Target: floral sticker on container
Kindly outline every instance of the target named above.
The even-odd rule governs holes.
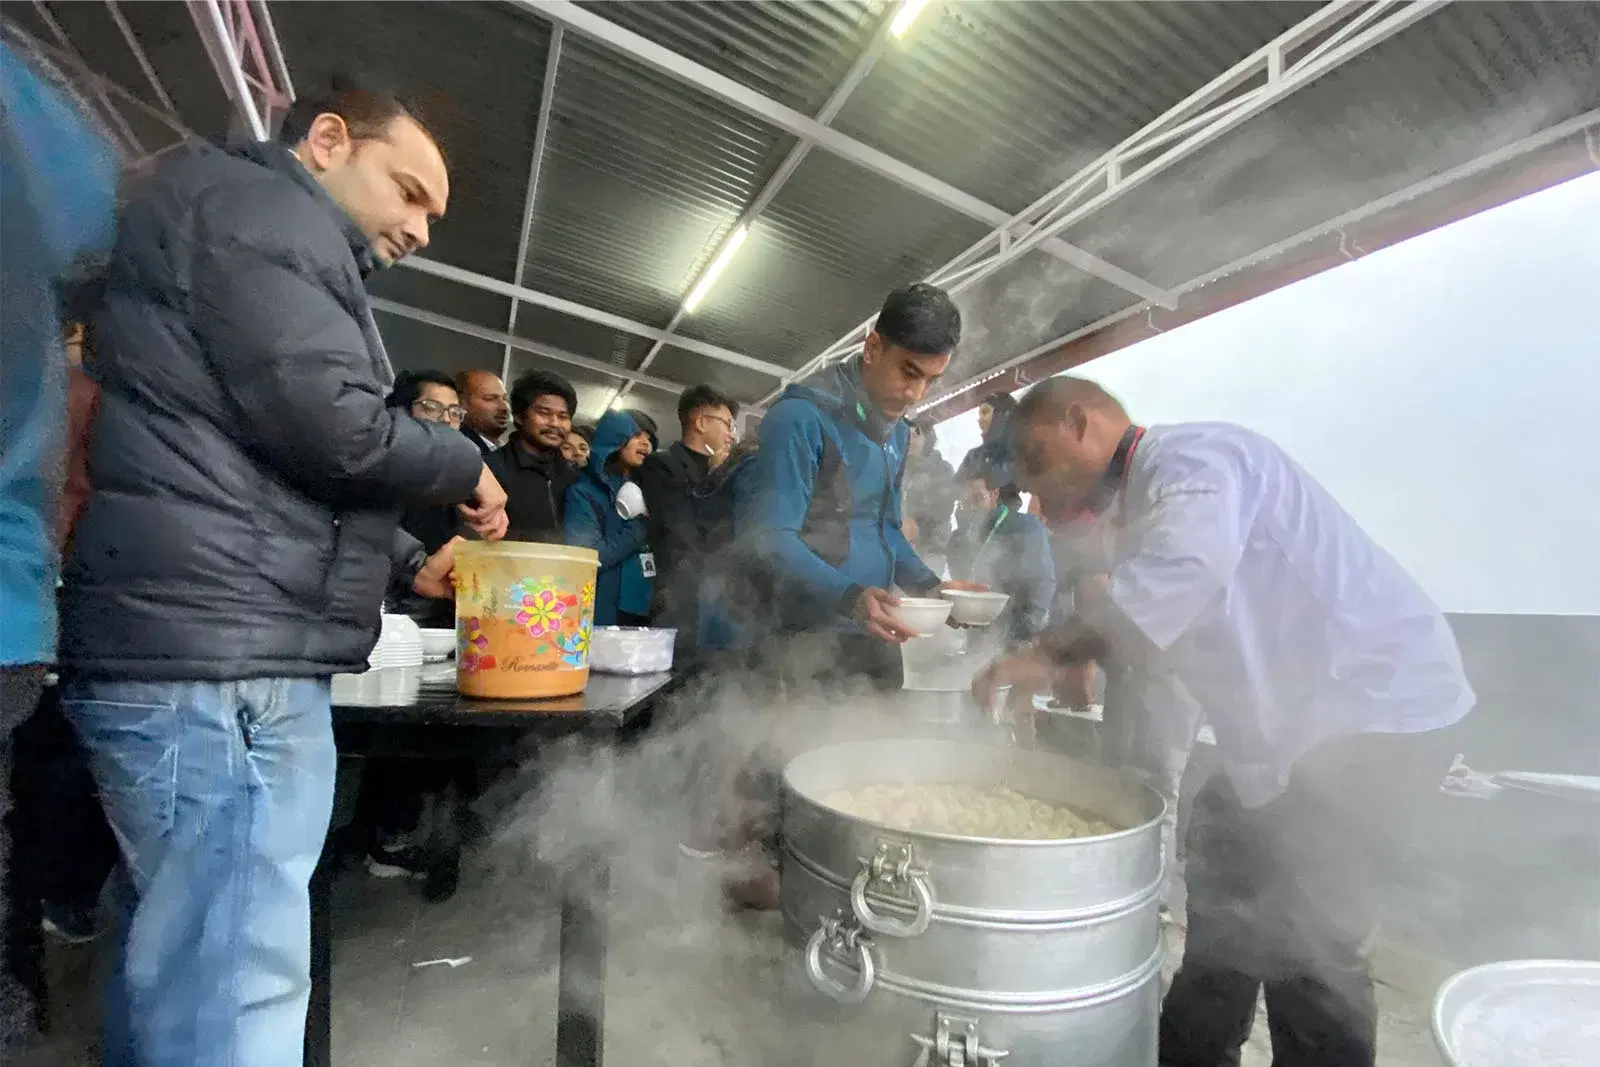
[[[558,639],[558,646],[562,653],[561,659],[564,665],[574,668],[587,667],[591,632],[589,621],[585,620],[575,628]]]
[[[460,619],[458,626],[458,666],[461,670],[472,672],[492,670],[496,667],[496,658],[486,651],[489,643],[478,617]]]

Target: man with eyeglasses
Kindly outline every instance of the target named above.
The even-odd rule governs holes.
[[[561,544],[563,540],[564,497],[567,489],[578,477],[578,471],[561,455],[577,404],[576,390],[566,379],[541,369],[520,377],[511,389],[510,404],[514,429],[510,441],[487,458],[488,465],[507,492],[508,538],[513,540]]]
[[[387,408],[405,411],[418,421],[460,428],[466,412],[451,378],[436,369],[400,374],[386,403]],[[459,510],[450,506],[414,506],[406,509],[401,520],[401,529],[422,543],[423,550],[430,556],[463,531]],[[414,604],[401,605],[407,614],[412,614],[422,625],[453,626],[453,621],[444,621],[451,614],[450,603],[432,598],[418,598]]]
[[[706,383],[685,390],[678,404],[681,440],[647,458],[635,477],[646,499],[650,542],[656,558],[658,599],[656,616],[660,625],[677,627],[679,649],[689,648],[696,629],[697,580],[690,560],[699,542],[690,496],[697,485],[726,459],[734,444],[738,404]]]

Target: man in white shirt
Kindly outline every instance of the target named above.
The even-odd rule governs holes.
[[[1452,634],[1441,613],[1396,561],[1375,544],[1316,482],[1271,441],[1240,427],[1215,422],[1143,429],[1098,384],[1058,377],[1027,394],[1012,421],[1022,487],[1058,504],[1107,513],[1109,573],[1085,583],[1087,601],[1028,652],[993,665],[976,683],[983,700],[1001,685],[1043,689],[1055,665],[1105,657],[1140,669],[1168,671],[1191,693],[1216,734],[1223,770],[1196,799],[1188,862],[1188,930],[1185,959],[1163,1006],[1160,1054],[1162,1067],[1223,1067],[1237,1063],[1264,983],[1276,1067],[1372,1067],[1377,1017],[1364,949],[1376,919],[1375,891],[1399,862],[1404,816],[1438,786],[1450,762],[1450,740],[1439,732],[1464,718],[1474,703]]]

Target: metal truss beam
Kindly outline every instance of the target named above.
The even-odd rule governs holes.
[[[1013,224],[975,244],[927,278],[954,293],[970,287],[1187,158],[1300,89],[1448,4],[1448,0],[1337,0],[1320,9],[1207,84],[1049,192],[1012,219]],[[828,361],[856,350],[872,326],[868,318],[784,381],[801,379]],[[781,385],[760,402],[767,403],[781,391]]]
[[[888,41],[888,30],[897,8],[891,7],[876,29],[868,46],[858,58],[814,118],[822,126],[829,126],[876,64]],[[812,145],[804,140],[798,140],[779,166],[728,231],[731,235],[741,226],[749,226],[767,209],[810,152]],[[669,332],[674,331],[688,313],[687,306],[688,296],[700,282],[698,274],[687,289],[683,300],[665,328]],[[647,370],[663,346],[660,341],[653,343],[640,365],[640,370]],[[610,402],[614,406],[625,400],[633,384],[627,382]],[[709,270],[716,256],[707,259],[704,270]],[[561,32],[561,25],[556,23],[555,32]]]
[[[399,261],[399,265],[457,283],[546,308],[623,332],[666,344],[717,360],[776,377],[791,374],[790,369],[718,346],[673,334],[658,328],[556,296],[506,282],[422,257],[413,255]]]
[[[513,0],[551,22],[584,35],[720,99],[799,138],[803,142],[824,149],[972,219],[1006,231],[1018,221],[1007,212],[838,131],[812,117],[780,103],[567,0]],[[1042,244],[1044,252],[1145,299],[1164,304],[1170,299],[1159,287],[1054,236]]]
[[[1341,249],[1348,260],[1359,258],[1365,252],[1358,247],[1349,247],[1347,231],[1376,216],[1396,209],[1581,134],[1587,137],[1587,146],[1594,168],[1600,171],[1600,109],[1595,109],[1557,124],[1484,155],[1401,189],[1213,270],[1172,290],[1182,299],[1242,272],[1264,265],[1312,241],[1338,235]],[[1014,371],[1020,387],[1060,372],[1054,369],[1035,378],[1027,373],[1030,364],[1048,357],[1069,345],[1142,314],[1152,316],[1151,328],[1163,331],[1192,320],[1193,314],[1157,326],[1152,308],[1132,306],[1038,346],[948,388],[918,406],[919,413],[938,408],[963,393],[975,391],[988,382]],[[1406,240],[1427,229],[1398,238]]]
[[[265,1],[253,4],[248,0],[187,0],[190,13],[217,76],[250,135],[259,141],[271,137],[280,113],[287,109],[293,98],[285,64]]]
[[[97,103],[103,117],[111,126],[125,160],[144,157],[146,150],[120,110],[112,101],[106,88],[42,0],[33,0],[33,6],[40,19],[59,44],[61,59],[83,79],[85,87]]]
[[[685,387],[675,382],[644,374],[538,342],[374,296],[369,302],[374,310],[406,318],[512,349],[520,350],[558,362],[569,364],[599,374],[655,389],[674,395],[681,393]]]
[[[527,182],[512,284],[519,287],[523,285],[526,262],[530,244],[538,189],[548,133],[554,107],[557,78],[562,49],[564,29],[556,24],[551,31]],[[520,302],[512,296],[506,330],[507,335],[514,335]],[[503,352],[501,377],[504,381],[509,375],[512,346],[506,345]],[[644,369],[650,361],[647,357],[640,369]],[[629,388],[633,383],[628,381],[623,388]],[[673,329],[675,321],[666,328]]]

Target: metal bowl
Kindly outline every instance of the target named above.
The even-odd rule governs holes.
[[[1433,1039],[1449,1067],[1586,1067],[1595,1063],[1600,1041],[1600,961],[1524,960],[1492,963],[1459,972],[1444,982],[1435,997],[1432,1019]]]

